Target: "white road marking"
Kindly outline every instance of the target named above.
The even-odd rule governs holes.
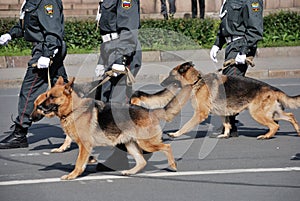
[[[148,173],[143,173],[137,174],[131,177],[127,176],[110,175],[88,176],[78,178],[75,180],[71,180],[74,181],[78,181],[99,180],[106,180],[111,182],[112,180],[121,179],[137,178],[141,177],[145,178],[146,177],[152,178],[150,177],[173,177],[184,176],[207,175],[229,174],[246,173],[252,173],[275,172],[285,172],[300,171],[300,167],[286,167],[284,168],[261,168],[239,169],[229,169],[219,170],[197,171],[175,172],[170,172]],[[3,181],[0,182],[0,186],[22,185],[31,184],[49,183],[60,182],[64,182],[58,178],[46,178],[44,179],[21,180]]]

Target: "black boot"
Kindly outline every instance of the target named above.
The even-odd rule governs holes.
[[[237,116],[230,116],[229,119],[231,126],[230,133],[229,137],[238,137],[238,132],[236,124],[236,122],[235,117]],[[223,125],[221,128],[220,126],[220,128],[215,131],[217,132],[215,132],[208,136],[211,138],[219,138],[217,137],[223,134],[224,134],[225,129]]]
[[[20,148],[24,148],[28,147],[27,137],[26,137],[28,130],[28,128],[24,128],[16,124],[14,129],[9,136],[0,141],[0,149],[5,149]]]

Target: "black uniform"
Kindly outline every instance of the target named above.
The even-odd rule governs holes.
[[[105,67],[106,71],[111,69],[113,64],[119,64],[127,66],[135,77],[141,66],[142,55],[141,48],[138,38],[138,30],[140,27],[140,4],[139,0],[133,0],[129,1],[125,0],[104,0],[101,5],[101,16],[99,25],[100,31],[103,41],[100,48],[100,57],[98,63]],[[126,84],[126,75],[122,74],[116,77],[112,77],[109,81],[105,83],[96,90],[96,98],[106,102],[122,103],[123,104],[128,102],[132,94],[132,87]],[[126,148],[123,144],[119,144],[110,157],[103,164],[99,162],[96,168],[99,171],[106,171],[120,169],[128,169],[128,162]],[[114,117],[115,122],[119,124],[118,117]],[[127,114],[130,119],[129,112],[128,114]]]
[[[103,41],[100,48],[100,57],[98,63],[104,65],[106,70],[110,70],[113,64],[125,64],[130,70],[134,77],[138,72],[141,66],[141,56],[142,58],[141,47],[138,38],[138,30],[140,27],[140,4],[139,0],[133,0],[129,1],[123,0],[104,0],[101,6],[101,15],[99,27],[100,27],[100,33],[103,38],[108,39],[108,41]],[[116,102],[127,103],[131,95],[131,86],[126,86],[126,76],[120,75],[116,77],[113,77],[101,87],[97,91],[96,99],[100,99],[105,102],[111,101]]]
[[[263,34],[263,0],[226,0],[221,9],[220,12],[221,23],[219,29],[216,40],[214,44],[221,49],[226,42],[227,44],[225,54],[225,61],[230,59],[234,59],[238,53],[245,54],[248,56],[255,56],[258,41],[262,40]],[[241,64],[228,68],[223,71],[223,74],[230,75],[245,75],[247,68],[247,64]]]
[[[55,83],[58,76],[63,76],[66,82],[67,81],[67,77],[63,62],[66,52],[66,48],[63,41],[64,33],[64,25],[63,6],[61,0],[27,0],[22,9],[25,15],[23,19],[20,19],[19,23],[12,28],[9,33],[11,35],[12,39],[22,37],[27,41],[32,42],[33,46],[32,53],[32,57],[28,63],[28,67],[20,91],[18,107],[18,115],[15,121],[16,128],[9,138],[11,139],[4,139],[0,144],[0,148],[18,148],[19,146],[24,147],[28,146],[26,136],[28,127],[30,127],[32,123],[29,117],[33,110],[33,104],[38,95],[46,91],[48,86],[48,69],[38,69],[36,66],[38,60],[41,56],[49,58],[52,58],[52,63],[49,69],[52,84]],[[21,140],[21,145],[17,142]]]
[[[225,61],[232,59],[235,59],[238,54],[249,56],[255,56],[257,48],[257,42],[262,40],[263,34],[263,0],[224,0],[223,4],[221,8],[220,13],[221,22],[214,45],[218,46],[220,50],[226,42],[227,45],[225,51]],[[236,64],[231,66],[230,66],[223,70],[223,74],[228,75],[232,75],[245,76],[248,66],[247,64]],[[238,136],[237,130],[235,116],[225,117],[230,123],[232,128],[230,131],[230,136]]]

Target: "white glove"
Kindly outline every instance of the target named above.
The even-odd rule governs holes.
[[[41,69],[46,68],[48,68],[50,63],[50,58],[41,56],[38,60],[37,68]]]
[[[210,52],[210,58],[211,58],[213,62],[217,63],[218,61],[216,57],[218,52],[219,52],[219,47],[215,45],[213,45]]]
[[[10,34],[6,33],[6,34],[1,35],[0,40],[0,45],[5,45],[12,39]]]
[[[236,64],[245,64],[246,59],[246,55],[244,54],[237,54],[236,58],[235,59]]]
[[[99,64],[96,66],[95,73],[97,77],[99,77],[103,75],[105,71],[105,69],[103,65]]]
[[[124,65],[122,64],[113,64],[112,66],[112,70],[115,70],[121,72],[125,72],[125,68],[126,69]],[[114,72],[113,75],[115,77],[116,77],[120,74],[118,72]]]

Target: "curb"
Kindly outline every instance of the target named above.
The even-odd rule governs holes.
[[[167,51],[163,51],[159,50],[157,51],[146,51],[142,52],[142,62],[166,62],[177,61],[196,60],[200,60],[204,59],[205,60],[208,58],[210,50],[208,49],[197,49],[195,50],[189,50]],[[263,48],[259,48],[257,52],[257,57],[261,58],[278,57],[295,57],[300,56],[300,46],[293,46],[291,47],[285,47]],[[65,61],[65,65],[68,66],[81,65],[79,66],[85,65],[89,66],[92,65],[96,66],[97,60],[98,62],[99,53],[93,53],[89,54],[67,54]],[[28,56],[0,56],[0,68],[26,68],[28,60],[32,57]],[[221,51],[221,54],[224,54],[224,51]]]
[[[246,76],[256,79],[262,79],[283,78],[300,78],[300,69],[296,70],[267,70],[247,71]],[[153,83],[159,83],[163,81],[168,75],[169,74],[152,75],[148,75],[144,74],[142,75],[138,75],[136,78],[136,83],[142,84]],[[14,79],[8,80],[0,80],[0,88],[20,88],[23,80],[24,79],[18,78]],[[94,81],[94,78],[90,77],[76,77],[76,82],[79,83],[89,82]]]

